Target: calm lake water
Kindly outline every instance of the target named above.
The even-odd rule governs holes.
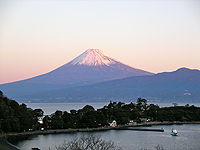
[[[93,134],[98,135],[100,134],[102,139],[108,141],[108,140],[112,140],[117,146],[121,147],[125,150],[136,150],[145,149],[152,150],[156,148],[154,147],[158,145],[163,146],[164,150],[196,150],[200,149],[200,125],[198,124],[189,124],[185,125],[160,125],[149,127],[139,127],[142,128],[155,128],[157,129],[164,128],[164,132],[137,131],[125,130],[114,130],[94,132],[81,132],[73,133],[57,134],[43,135],[39,135],[23,141],[12,143],[23,150],[31,150],[31,148],[36,147],[41,149],[42,150],[47,150],[50,148],[53,150],[55,149],[55,146],[58,146],[62,144],[64,140],[72,140],[74,136],[80,137],[82,133],[83,134]],[[179,134],[178,136],[173,136],[170,134],[172,128],[176,128],[178,130]]]
[[[190,124],[186,125],[167,125],[147,127],[142,128],[155,128],[157,129],[164,128],[165,132],[157,132],[141,131],[119,130],[114,130],[95,132],[80,132],[74,133],[60,134],[40,135],[32,137],[27,140],[20,141],[12,143],[23,150],[31,150],[31,148],[36,147],[40,148],[42,150],[47,150],[50,148],[53,150],[56,148],[54,147],[62,144],[64,140],[70,140],[74,138],[72,137],[78,136],[78,138],[82,134],[100,134],[102,139],[107,141],[108,140],[112,140],[117,146],[121,147],[125,150],[130,150],[134,149],[135,150],[146,149],[150,150],[155,149],[155,146],[160,145],[166,150],[195,150],[200,149],[200,124]],[[101,108],[110,102],[101,102],[95,103],[96,102],[92,103],[27,103],[27,107],[29,107],[33,109],[40,108],[43,110],[45,115],[49,115],[53,113],[57,110],[65,111],[69,111],[73,109],[77,110],[82,108],[86,105],[91,105],[96,109]],[[170,134],[172,128],[176,128],[179,132],[179,136],[175,137]],[[173,106],[173,103],[156,103],[161,107],[166,107]],[[200,103],[189,103],[189,105],[194,105],[200,107]],[[184,106],[188,103],[178,103],[178,106]]]
[[[91,103],[87,102],[89,103],[26,103],[27,107],[29,107],[33,109],[37,109],[39,108],[43,110],[44,111],[44,115],[49,115],[55,112],[56,110],[67,111],[69,112],[72,108],[73,109],[77,110],[82,108],[87,105],[91,105],[92,106],[96,109],[103,108],[104,106],[109,104],[109,102],[89,102]],[[169,107],[174,105],[171,103],[155,103],[153,104],[157,104],[161,107]],[[192,105],[200,107],[200,103],[189,103],[189,105]],[[178,103],[178,106],[184,106],[188,103]],[[128,104],[131,102],[126,103]]]

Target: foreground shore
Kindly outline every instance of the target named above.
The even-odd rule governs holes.
[[[76,132],[94,132],[110,130],[122,130],[128,127],[139,127],[146,126],[161,125],[165,125],[182,124],[200,124],[200,120],[199,122],[150,122],[137,124],[129,125],[120,125],[116,127],[109,127],[93,128],[75,129],[62,129],[52,130],[36,131],[28,132],[16,133],[12,133],[8,134],[0,135],[0,150],[7,150],[5,149],[14,150],[20,150],[20,149],[14,146],[8,142],[7,141],[6,139],[9,138],[20,138],[20,139],[26,136],[40,135],[53,134],[67,133]],[[160,132],[164,132],[164,129],[163,131]],[[151,131],[150,129],[149,131]]]
[[[13,145],[9,143],[6,139],[6,137],[0,137],[0,150],[20,150],[20,149]]]

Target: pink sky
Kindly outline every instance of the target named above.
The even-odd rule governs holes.
[[[70,61],[82,53],[89,48],[100,49],[111,57],[131,66],[147,71],[155,73],[166,71],[173,71],[181,67],[187,67],[193,69],[200,69],[200,1],[134,1],[47,1],[0,1],[0,84],[16,81],[32,77],[46,73]]]

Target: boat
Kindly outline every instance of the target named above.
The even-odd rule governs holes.
[[[171,135],[174,136],[178,136],[178,133],[176,129],[172,128],[172,130]]]

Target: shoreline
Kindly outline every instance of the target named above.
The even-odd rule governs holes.
[[[200,121],[192,122],[180,122],[174,121],[176,122],[149,122],[137,124],[129,125],[120,125],[116,127],[110,127],[92,128],[72,129],[62,129],[48,130],[40,131],[24,132],[18,133],[2,134],[0,136],[0,146],[1,144],[0,150],[8,149],[11,150],[20,150],[20,148],[19,148],[7,141],[8,138],[23,138],[36,135],[41,135],[54,134],[58,134],[76,132],[94,132],[112,130],[125,130],[129,127],[140,127],[162,125],[171,125],[176,124],[174,125],[191,124],[200,124]],[[163,129],[157,129],[151,130],[150,128],[150,130],[147,131],[159,131],[164,132],[164,131]],[[148,130],[138,130],[141,131],[146,131]]]
[[[92,132],[99,131],[114,130],[121,129],[129,127],[140,127],[145,126],[162,125],[170,125],[177,124],[175,125],[190,124],[200,124],[200,121],[190,122],[177,122],[179,121],[171,122],[164,121],[162,122],[149,122],[137,124],[129,125],[119,125],[116,127],[108,127],[92,128],[86,128],[70,129],[54,129],[52,130],[36,131],[23,132],[17,133],[12,133],[8,134],[0,135],[0,138],[3,137],[9,138],[14,137],[28,136],[35,135],[39,135],[56,134],[66,133],[77,132]]]
[[[0,137],[0,150],[21,150],[19,148],[14,145],[12,145],[12,144],[8,142],[6,137]]]

